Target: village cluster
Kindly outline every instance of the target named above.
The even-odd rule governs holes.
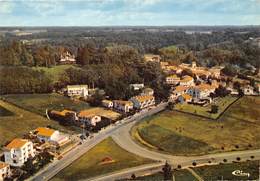
[[[55,158],[53,157],[59,158],[62,154],[69,150],[63,149],[65,150],[61,149],[63,146],[73,142],[73,139],[68,135],[47,127],[38,127],[37,129],[33,130],[28,133],[22,138],[15,138],[10,142],[3,148],[4,154],[4,162],[0,162],[0,180],[4,180],[6,178],[10,178],[12,175],[12,178],[19,177],[24,172],[23,167],[28,160],[33,160],[33,163],[38,162],[44,163],[40,160],[35,158],[43,153],[47,154],[51,158]],[[50,160],[46,161],[46,165],[47,164]],[[42,160],[47,159],[45,158],[41,158]]]
[[[127,100],[112,100],[106,99],[102,100],[102,107],[98,107],[82,110],[78,112],[71,110],[49,110],[47,116],[68,125],[75,125],[82,128],[83,132],[80,137],[65,134],[51,128],[45,127],[40,127],[30,132],[23,138],[17,138],[9,142],[4,148],[4,162],[0,162],[0,181],[16,172],[16,168],[22,167],[28,159],[36,156],[43,152],[47,152],[55,158],[59,158],[65,152],[69,151],[72,147],[69,148],[65,146],[74,141],[75,145],[79,143],[88,136],[90,132],[96,132],[109,125],[116,122],[124,117],[133,115],[137,111],[155,106],[155,101],[154,90],[149,87],[146,87],[144,83],[129,84],[132,89],[141,93]],[[221,70],[225,67],[215,67],[209,68],[197,66],[195,61],[190,64],[171,65],[167,62],[162,61],[159,55],[145,55],[145,60],[159,63],[166,75],[165,83],[171,87],[170,97],[168,101],[181,104],[186,103],[204,106],[213,102],[212,95],[221,86],[228,90],[230,94],[238,95],[239,93],[235,86],[235,81],[228,81],[228,77],[221,75]],[[72,98],[88,98],[91,94],[88,85],[68,85],[59,93]],[[260,87],[258,83],[256,87],[251,86],[249,81],[245,80],[241,80],[241,89],[244,95],[258,95],[260,92]],[[75,64],[75,57],[67,51],[60,59],[61,64]],[[190,72],[190,74],[184,73],[185,72]]]

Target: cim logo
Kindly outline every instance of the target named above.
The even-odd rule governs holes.
[[[241,170],[236,170],[232,172],[233,175],[238,176],[245,176],[250,177],[250,173],[246,173]]]

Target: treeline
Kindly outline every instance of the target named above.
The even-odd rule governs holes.
[[[97,54],[93,53],[94,54],[85,53],[90,51],[88,48],[83,48],[78,55],[78,63],[82,65],[82,69],[76,68],[71,68],[67,69],[65,73],[61,78],[58,86],[62,87],[69,84],[87,84],[93,87],[98,87],[105,90],[106,94],[110,96],[113,99],[127,99],[136,94],[136,92],[130,88],[129,84],[138,83],[144,83],[148,86],[154,89],[159,99],[167,98],[168,94],[168,87],[164,83],[165,76],[162,71],[160,65],[157,63],[148,62],[144,62],[139,52],[135,49],[129,46],[123,45],[115,45],[108,47],[104,50],[99,49],[95,51],[103,51],[102,56],[96,58]]]
[[[5,94],[26,93],[47,93],[52,91],[52,84],[50,78],[46,76],[44,72],[42,71],[38,71],[31,69],[33,68],[25,67],[17,67],[13,66],[15,67],[0,67],[0,94]]]
[[[164,82],[165,76],[161,69],[160,64],[144,61],[140,53],[132,47],[125,45],[115,45],[115,44],[105,48],[97,48],[93,46],[88,46],[80,48],[78,53],[77,60],[78,65],[67,69],[57,82],[53,82],[44,71],[37,71],[30,67],[20,66],[2,66],[0,73],[1,77],[1,94],[20,93],[37,93],[50,92],[54,89],[58,90],[72,84],[88,84],[92,89],[97,87],[105,90],[106,94],[113,99],[128,99],[137,93],[130,88],[129,84],[138,83],[144,83],[155,90],[156,95],[158,99],[164,99],[168,97],[169,93],[169,87]]]

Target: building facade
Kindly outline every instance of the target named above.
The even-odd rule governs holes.
[[[114,100],[113,103],[115,109],[119,111],[125,112],[126,113],[133,109],[133,103],[130,101]]]
[[[32,142],[25,139],[20,139],[18,138],[13,140],[6,146],[5,147],[4,155],[5,161],[6,163],[12,166],[19,167],[20,167],[29,159],[27,158],[33,157],[35,156],[35,152],[33,147],[33,143]]]
[[[2,181],[9,177],[10,175],[11,177],[11,174],[10,165],[3,162],[0,162],[0,181]]]
[[[74,96],[87,97],[89,93],[88,92],[88,86],[86,85],[68,85],[67,88],[67,93],[69,97]]]
[[[131,98],[130,101],[134,103],[133,104],[134,108],[139,109],[141,109],[149,107],[155,105],[155,100],[154,96],[150,96],[149,95],[145,96],[136,96]]]

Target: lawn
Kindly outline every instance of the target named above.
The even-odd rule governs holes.
[[[218,120],[214,120],[200,117],[194,115],[168,110],[146,119],[135,126],[132,130],[132,134],[135,140],[138,141],[135,137],[137,130],[139,135],[143,140],[142,142],[138,142],[145,146],[150,145],[154,146],[148,148],[162,151],[179,155],[199,155],[203,154],[227,151],[238,150],[256,149],[260,148],[260,109],[259,111],[260,103],[260,97],[243,97],[232,105]],[[145,145],[143,142],[149,143]],[[197,145],[202,145],[196,147]]]
[[[43,70],[46,74],[47,76],[51,78],[53,82],[59,81],[60,77],[64,74],[66,69],[73,67],[76,67],[72,65],[58,65],[50,68],[44,67],[33,67],[33,69],[38,70]]]
[[[176,181],[197,181],[197,180],[188,170],[184,169],[180,170],[174,170],[173,173],[174,176]],[[140,176],[138,177],[134,180],[151,181],[163,181],[164,179],[163,172],[157,172],[159,173],[150,174],[152,175]],[[120,179],[120,181],[127,181],[132,179]]]
[[[204,106],[195,105],[191,104],[183,103],[185,104],[177,104],[175,107],[176,110],[178,110],[182,111],[199,115],[204,116],[210,118],[216,119],[226,108],[236,100],[239,98],[232,96],[225,96],[227,97],[220,98],[216,98],[216,101],[215,99],[214,104],[218,106],[219,109],[218,112],[219,113],[213,114],[210,113],[211,109],[211,104],[208,105],[204,107]]]
[[[93,177],[111,172],[115,172],[115,171],[140,165],[154,162],[148,159],[143,158],[133,154],[126,151],[120,147],[109,137],[97,145],[76,161],[56,175],[51,181],[72,180],[78,180]],[[110,158],[112,162],[102,164],[102,160],[105,158]]]
[[[228,181],[235,180],[257,180],[259,177],[259,161],[246,161],[248,162],[234,163],[223,164],[210,166],[205,166],[193,168],[193,170],[205,180],[230,180]],[[236,170],[241,170],[245,173],[249,173],[250,175],[249,177],[245,176],[236,176],[231,173]]]
[[[11,111],[14,114],[11,116],[1,116],[0,119],[0,145],[3,146],[6,142],[11,140],[16,137],[20,137],[22,136],[29,131],[34,129],[40,126],[45,126],[50,125],[54,128],[67,132],[67,128],[60,126],[57,122],[50,120],[49,120],[41,116],[36,114],[19,108],[13,105],[6,102],[0,100],[0,107],[2,107],[7,110]]]
[[[46,109],[50,110],[54,109],[59,111],[65,109],[73,110],[77,111],[89,108],[89,106],[87,103],[77,100],[73,100],[67,97],[54,93],[50,94],[12,94],[0,96],[3,98],[7,101],[13,104],[30,111],[41,115],[45,116],[46,110]]]

